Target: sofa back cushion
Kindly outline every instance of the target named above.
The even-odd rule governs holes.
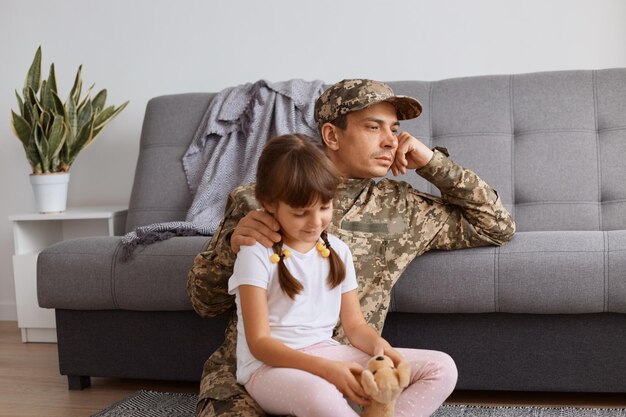
[[[594,71],[564,71],[509,75],[478,76],[429,82],[417,81],[389,82],[396,93],[417,97],[423,105],[423,114],[417,119],[402,122],[402,128],[412,133],[429,146],[446,146],[453,160],[475,171],[497,190],[505,205],[514,215],[519,231],[580,230],[609,230],[626,229],[626,112],[622,111],[626,100],[626,68]],[[182,166],[182,159],[214,94],[194,93],[156,97],[148,103],[142,133],[139,156],[128,214],[127,231],[144,224],[184,219],[192,200]],[[438,194],[438,190],[415,174],[410,173],[401,177],[423,191]]]
[[[447,147],[453,160],[475,171],[498,191],[506,207],[513,213],[519,231],[583,230],[609,230],[626,229],[626,113],[622,110],[626,101],[626,68],[594,71],[567,71],[473,77],[443,80],[430,83],[402,82],[390,83],[396,93],[417,96],[424,106],[424,114],[416,120],[403,122],[403,128],[415,133],[428,145]],[[422,180],[414,180],[412,174],[405,179],[424,190],[438,195],[437,189]]]
[[[155,97],[148,102],[143,124],[138,158],[127,218],[126,231],[134,230],[138,226],[184,219],[193,199],[188,187],[182,163],[182,158],[190,144],[205,112],[214,94],[208,93],[190,93]]]

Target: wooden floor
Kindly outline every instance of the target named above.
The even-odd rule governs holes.
[[[92,386],[82,391],[68,391],[66,378],[58,373],[57,345],[48,343],[22,343],[16,322],[0,321],[0,417],[87,417],[115,402],[119,401],[140,389],[175,392],[196,393],[199,385],[195,383],[185,383],[161,381],[129,380],[102,378],[92,378]],[[596,394],[483,392],[454,392],[447,403],[457,403],[491,405],[526,405],[559,406],[565,405],[607,407],[626,407],[626,394]]]

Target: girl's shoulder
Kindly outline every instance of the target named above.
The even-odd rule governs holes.
[[[269,258],[273,251],[273,249],[264,247],[263,245],[257,242],[256,244],[248,246],[241,246],[238,255],[237,253],[237,258],[244,257],[258,257],[262,259]]]

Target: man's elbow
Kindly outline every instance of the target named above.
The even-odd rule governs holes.
[[[508,216],[497,224],[499,225],[497,232],[491,236],[495,242],[498,246],[502,245],[512,239],[516,232],[516,224],[512,217]]]

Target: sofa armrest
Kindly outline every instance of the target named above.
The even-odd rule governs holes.
[[[209,238],[205,236],[177,237],[136,248],[129,260],[121,261],[121,236],[99,236],[68,240],[54,244],[40,253],[37,262],[37,289],[39,306],[46,308],[58,308],[74,310],[109,310],[168,311],[192,310],[186,288],[187,273],[193,264],[194,257],[207,245]]]

